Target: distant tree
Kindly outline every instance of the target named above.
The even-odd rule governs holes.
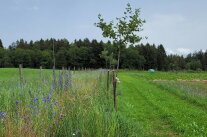
[[[124,50],[126,51],[121,55],[125,55],[123,56],[122,57],[123,62],[122,64],[122,68],[136,69],[140,69],[140,71],[143,67],[145,62],[145,60],[143,56],[139,54],[138,49],[137,51],[134,47],[130,47]]]
[[[0,67],[13,67],[13,64],[11,62],[11,58],[10,57],[11,53],[10,50],[0,48]]]
[[[167,57],[166,52],[162,44],[158,46],[157,51],[157,66],[158,70],[166,70],[167,68]]]
[[[199,61],[201,60],[196,60],[195,59],[191,60],[191,61],[187,63],[187,69],[196,70],[200,70],[202,66],[201,62]]]
[[[17,41],[16,40],[16,44],[17,48],[21,48],[24,49],[28,48],[27,43],[28,42],[23,40],[25,39],[21,39]]]
[[[194,53],[194,56],[199,60],[200,60],[202,68],[202,70],[205,70],[205,61],[206,63],[205,59],[205,55],[203,51],[201,50],[198,52]]]
[[[0,41],[0,48],[4,48],[3,45],[1,38]]]
[[[177,63],[178,65],[180,70],[182,70],[186,69],[186,62],[184,57],[183,56],[183,55],[179,56],[178,57]],[[175,61],[175,63],[176,63],[176,62]]]
[[[0,48],[0,67],[3,67],[3,65],[4,59],[3,61],[5,54],[5,50],[2,48]]]
[[[148,43],[145,45],[143,45],[143,44],[139,46],[137,46],[138,49],[141,55],[144,56],[145,60],[146,60],[144,65],[144,69],[146,70],[151,69],[157,69],[157,49],[155,45],[153,45],[155,44],[151,45]]]
[[[168,70],[184,70],[186,67],[186,62],[184,57],[183,56],[175,55],[168,55],[167,57],[168,63],[168,67],[167,65]]]
[[[42,55],[40,63],[42,67],[43,66],[45,68],[52,68],[53,64],[53,62],[52,58],[53,60],[52,55],[52,51],[44,50],[46,51],[42,51],[42,53],[41,57]]]
[[[9,50],[15,50],[17,46],[16,43],[17,42],[12,42],[11,46],[10,44],[9,46]]]
[[[83,44],[80,46],[88,47],[92,44],[91,43],[89,39],[87,38],[86,37],[83,41]]]
[[[63,47],[57,52],[56,57],[56,64],[58,68],[64,67],[68,67],[67,64],[66,57],[67,59],[66,54],[66,49]]]
[[[91,56],[90,61],[90,65],[94,68],[99,68],[104,67],[105,63],[104,64],[104,59],[100,58],[100,56],[101,52],[105,49],[103,48],[107,46],[106,45],[103,41],[97,42],[96,40],[92,40],[91,44],[89,45],[92,45],[88,48],[90,48],[90,55],[91,53],[90,58]]]
[[[67,55],[68,65],[72,67],[77,67],[75,68],[80,67],[80,61],[79,63],[80,59],[79,52],[80,54],[79,50],[80,51],[78,47],[74,45],[72,46],[71,47],[67,52]]]
[[[79,61],[79,67],[83,68],[81,67],[87,67],[88,68],[89,67],[90,57],[91,52],[90,48],[84,47],[80,47],[79,50],[78,54],[79,58],[78,63]]]
[[[109,52],[105,49],[101,52],[100,57],[103,58],[105,61],[105,67],[108,68],[109,58]]]
[[[108,38],[113,39],[113,41],[119,45],[118,48],[118,54],[117,61],[118,61],[117,65],[117,69],[119,69],[120,57],[121,52],[121,48],[122,46],[126,46],[128,44],[133,44],[138,42],[143,38],[139,36],[136,33],[142,31],[143,22],[144,24],[146,22],[140,18],[140,11],[139,9],[135,9],[135,11],[133,11],[130,4],[128,2],[126,10],[124,13],[124,16],[119,18],[116,18],[116,23],[115,23],[112,21],[108,23],[102,18],[101,14],[98,15],[99,22],[94,24],[102,30],[102,33],[103,37],[107,37]]]
[[[20,48],[15,49],[17,50],[12,51],[11,56],[12,54],[11,58],[13,63],[15,67],[18,67],[19,64],[23,64],[24,67],[30,67],[31,63],[31,59],[30,54],[31,56],[31,51],[29,50],[22,49]]]
[[[33,49],[33,51],[32,49],[30,54],[31,60],[31,67],[34,68],[39,68],[41,65],[42,56],[42,52],[41,51],[37,49]]]
[[[207,49],[204,54],[205,62],[205,69],[203,70],[207,70]]]
[[[32,47],[34,46],[34,44],[32,40],[29,42],[29,46]]]
[[[10,67],[14,67],[14,66],[11,61],[11,59],[9,55],[9,54],[6,53],[3,59],[3,67],[8,67],[6,68]]]

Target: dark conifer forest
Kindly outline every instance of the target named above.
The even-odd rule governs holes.
[[[7,48],[5,48],[2,41],[0,40],[0,68],[9,67],[18,67],[19,64],[23,64],[24,67],[29,68],[38,68],[41,66],[48,69],[53,67],[53,46],[54,44],[55,59],[57,68],[66,67],[77,68],[75,69],[84,68],[91,68],[95,69],[100,68],[110,68],[116,66],[117,62],[118,50],[118,44],[110,42],[111,41],[106,42],[94,40],[90,40],[87,38],[83,39],[75,40],[71,42],[66,39],[51,39],[53,38],[45,40],[41,39],[37,41],[26,41],[21,39],[13,43]],[[203,52],[202,50],[186,55],[188,56],[176,55],[167,55],[165,49],[163,45],[157,45],[146,43],[148,44],[142,44],[131,46],[121,47],[120,66],[121,69],[133,69],[144,70],[153,69],[162,71],[177,70],[207,70],[207,51]]]

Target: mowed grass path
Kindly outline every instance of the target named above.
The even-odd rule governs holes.
[[[162,88],[154,84],[150,81],[140,76],[139,72],[121,72],[117,75],[120,78],[121,82],[118,87],[118,91],[120,94],[118,97],[118,107],[119,113],[128,118],[131,122],[136,123],[137,128],[139,128],[140,132],[140,136],[190,136],[194,137],[201,136],[207,136],[207,110],[197,106],[188,101],[181,98],[171,93],[173,92]]]

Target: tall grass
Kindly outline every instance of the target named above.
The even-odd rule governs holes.
[[[56,70],[55,74],[50,70],[32,70],[31,72],[37,74],[33,77],[27,77],[27,73],[24,74],[25,78],[24,79],[25,81],[22,87],[16,77],[4,80],[0,80],[0,135],[5,137],[22,136],[28,137],[45,136],[56,136],[60,137],[71,136],[96,137],[131,136],[135,136],[137,135],[136,131],[131,124],[118,113],[114,112],[111,85],[109,91],[107,91],[106,77],[108,73],[104,70],[90,71],[79,71],[75,73],[69,70]],[[36,73],[38,71],[42,75]]]
[[[193,82],[187,82],[169,81],[154,81],[153,83],[157,85],[159,88],[163,89],[180,98],[187,101],[192,104],[200,107],[204,109],[205,110],[207,110],[207,101],[206,103],[207,97],[207,88],[205,83]]]

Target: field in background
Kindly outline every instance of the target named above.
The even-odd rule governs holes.
[[[105,70],[87,71],[65,71],[56,70],[55,76],[52,70],[23,69],[23,85],[20,84],[19,69],[0,69],[0,135],[8,137],[13,136],[72,136],[95,137],[124,137],[128,136],[147,137],[155,136],[159,137],[166,136],[207,136],[207,101],[207,72],[188,73],[190,72],[156,72],[155,73],[139,71],[121,71],[117,74],[120,81],[117,86],[118,111],[114,112],[113,104],[112,83],[108,92],[106,88],[107,74]]]

